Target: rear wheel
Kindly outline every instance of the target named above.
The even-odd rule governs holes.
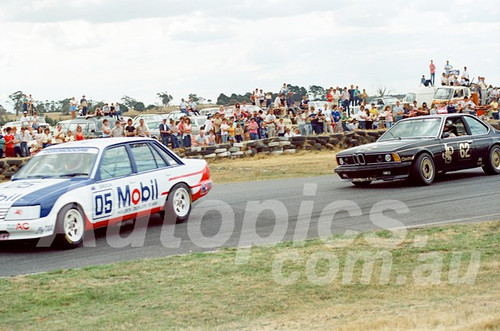
[[[427,153],[423,153],[418,156],[414,162],[411,175],[411,178],[415,184],[420,185],[428,185],[432,184],[436,176],[436,172],[434,162],[431,156]]]
[[[164,206],[162,214],[164,220],[172,220],[176,222],[181,222],[185,221],[189,217],[191,210],[192,204],[190,191],[188,187],[184,184],[180,184],[175,186],[169,194]]]
[[[489,175],[493,175],[500,174],[500,146],[493,146],[493,147],[490,151],[488,159],[486,160],[486,164],[482,167],[484,172]]]
[[[57,235],[58,233],[57,243],[63,248],[69,249],[78,247],[82,245],[85,232],[85,222],[84,218],[83,213],[79,207],[71,205],[65,205],[59,212],[57,218]]]

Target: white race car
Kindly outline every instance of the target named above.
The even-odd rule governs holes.
[[[192,202],[207,194],[212,187],[209,168],[204,160],[181,159],[157,141],[149,138],[102,138],[68,143],[47,147],[29,160],[10,181],[0,185],[0,240],[31,239],[56,236],[59,243],[66,247],[76,247],[82,244],[85,231],[96,228],[155,213],[160,213],[167,219],[182,221],[189,217]]]

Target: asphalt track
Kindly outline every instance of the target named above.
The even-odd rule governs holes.
[[[195,203],[192,216],[188,222],[177,224],[164,224],[157,214],[143,221],[99,230],[88,238],[82,248],[64,251],[49,248],[39,248],[32,242],[0,242],[0,277],[106,264],[115,262],[158,257],[204,251],[213,251],[223,247],[247,247],[253,244],[268,243],[323,236],[333,233],[363,232],[383,228],[413,227],[460,222],[473,222],[485,220],[500,220],[500,207],[499,198],[500,176],[485,176],[480,168],[445,175],[429,187],[414,187],[403,181],[374,183],[367,188],[360,188],[340,180],[337,175],[279,180],[216,184],[208,196]],[[351,214],[344,210],[346,206],[351,210]],[[333,207],[339,207],[336,213]],[[274,210],[263,210],[268,207]]]

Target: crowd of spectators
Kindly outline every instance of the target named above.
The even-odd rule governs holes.
[[[301,135],[317,135],[364,129],[388,128],[401,119],[425,115],[451,113],[467,113],[477,115],[476,111],[477,105],[467,96],[460,100],[453,100],[430,106],[425,103],[419,106],[416,101],[412,104],[397,102],[393,105],[385,105],[382,109],[373,103],[367,103],[368,96],[365,90],[353,85],[349,88],[331,87],[326,93],[325,101],[312,103],[305,95],[300,102],[294,102],[293,93],[287,89],[287,84],[284,84],[273,101],[271,92],[264,93],[262,89],[255,89],[250,99],[252,105],[242,102],[229,107],[220,106],[218,111],[208,115],[204,124],[195,136],[190,116],[200,115],[196,104],[191,97],[187,102],[182,98],[179,109],[184,115],[177,121],[164,118],[159,126],[160,140],[170,148],[214,145],[222,143],[231,143],[275,137],[291,137]],[[31,155],[49,145],[84,139],[82,128],[78,125],[75,132],[64,132],[59,124],[52,133],[49,128],[39,127],[39,119],[36,113],[29,117],[29,102],[20,120],[22,127],[6,127],[0,136],[0,156],[14,157]],[[150,133],[142,118],[135,126],[130,118],[126,123],[120,121],[121,115],[118,103],[96,108],[94,112],[88,112],[84,95],[80,102],[79,111],[81,115],[92,116],[117,117],[116,125],[110,127],[106,118],[103,122],[101,129],[102,137],[151,137]],[[498,88],[486,87],[483,92],[485,96],[486,111],[481,115],[486,119],[499,119]],[[76,112],[78,104],[73,97],[70,110]]]

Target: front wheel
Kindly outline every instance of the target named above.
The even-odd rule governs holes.
[[[493,175],[500,174],[500,146],[494,146],[490,151],[488,159],[486,160],[486,164],[482,167],[484,172],[489,175]]]
[[[414,162],[412,167],[411,178],[415,184],[420,185],[429,185],[433,183],[436,174],[434,162],[431,156],[426,153],[422,153],[424,154],[420,154]]]
[[[185,184],[181,184],[174,187],[172,191],[169,194],[164,206],[162,214],[164,220],[173,220],[176,222],[181,222],[185,221],[189,217],[191,210],[192,204],[190,190]]]
[[[84,218],[83,213],[79,207],[71,205],[65,205],[59,212],[57,218],[57,224],[58,244],[63,248],[69,249],[78,247],[82,245],[85,231],[85,222]]]

